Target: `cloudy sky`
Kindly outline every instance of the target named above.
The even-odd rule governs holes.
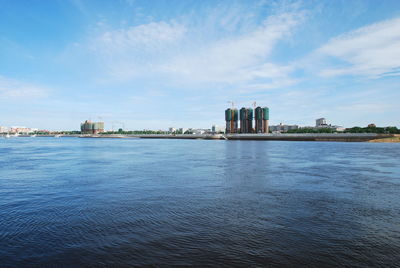
[[[212,124],[224,125],[224,110],[231,105],[227,101],[233,101],[236,107],[252,106],[253,102],[270,108],[270,124],[288,124],[313,125],[316,118],[326,117],[329,123],[348,127],[373,123],[381,126],[394,125],[400,127],[400,0],[363,1],[353,0],[284,1],[182,0],[177,1],[119,0],[109,1],[93,0],[0,0],[0,126],[21,125],[43,129],[66,130],[79,129],[79,123],[87,119],[105,121],[107,129],[124,125],[126,129],[164,129],[170,126],[210,128]]]

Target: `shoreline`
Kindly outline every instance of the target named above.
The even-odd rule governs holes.
[[[386,143],[400,143],[400,134],[386,134],[364,133],[305,133],[303,134],[204,134],[200,135],[190,134],[144,134],[140,135],[130,134],[121,134],[79,135],[80,134],[72,135],[37,135],[34,137],[60,137],[99,138],[116,138],[131,139],[135,138],[146,139],[191,139],[214,140],[248,140],[271,141],[315,141],[338,142],[363,142]],[[23,137],[32,137],[32,135],[11,136],[10,138]],[[5,135],[2,135],[5,139]]]

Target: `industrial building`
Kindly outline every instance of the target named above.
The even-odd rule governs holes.
[[[255,110],[255,132],[258,133],[268,133],[269,131],[269,126],[268,128],[269,120],[269,108],[267,107],[257,107]]]
[[[238,131],[238,110],[234,108],[229,108],[225,110],[226,131],[226,133],[237,133]]]
[[[252,133],[253,131],[252,120],[253,122],[253,109],[251,108],[244,108],[244,107],[240,109],[240,133]]]
[[[104,122],[92,122],[88,120],[87,120],[83,123],[81,123],[81,130],[82,134],[97,134],[103,132],[104,132]]]

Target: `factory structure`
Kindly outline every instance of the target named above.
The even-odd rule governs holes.
[[[269,107],[258,107],[254,110],[251,108],[246,108],[244,107],[240,109],[240,112],[235,108],[232,107],[225,110],[226,133],[269,133],[269,128],[268,124],[269,120]],[[253,128],[253,116],[255,120],[255,124]],[[240,129],[238,123],[240,120]]]
[[[81,123],[81,133],[84,134],[96,134],[104,132],[104,122],[92,122],[89,120],[87,120],[83,123]]]

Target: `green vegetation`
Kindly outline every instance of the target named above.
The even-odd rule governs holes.
[[[111,131],[100,133],[101,134],[107,135],[112,134],[120,134],[125,135],[123,134],[130,135],[136,135],[151,134],[191,134],[194,133],[190,130],[186,130],[184,133],[182,133],[182,130],[177,130],[172,133],[171,133],[168,131],[164,131],[160,130],[156,131],[152,130],[143,130],[125,131],[121,129],[120,129],[117,131]]]
[[[329,128],[298,128],[300,129],[296,129],[288,130],[287,133],[333,133],[337,132],[333,129]]]
[[[365,128],[359,127],[352,127],[354,128],[349,128],[344,131],[347,133],[368,133],[387,134],[400,134],[400,130],[396,127],[363,127]]]
[[[363,127],[365,128],[359,127],[348,128],[343,132],[346,133],[367,133],[388,134],[400,134],[400,130],[396,127],[380,127],[370,126],[368,127]],[[298,128],[300,129],[290,130],[286,132],[288,133],[334,133],[339,132],[334,129],[328,128]]]
[[[169,134],[169,132],[165,131],[144,130],[126,131],[120,129],[117,131],[111,131],[100,133],[101,134],[107,135],[112,134],[120,134],[133,135],[150,134]]]
[[[42,135],[53,135],[57,134],[68,135],[77,135],[81,134],[81,131],[49,131],[51,132],[45,131],[36,131],[31,134]]]

